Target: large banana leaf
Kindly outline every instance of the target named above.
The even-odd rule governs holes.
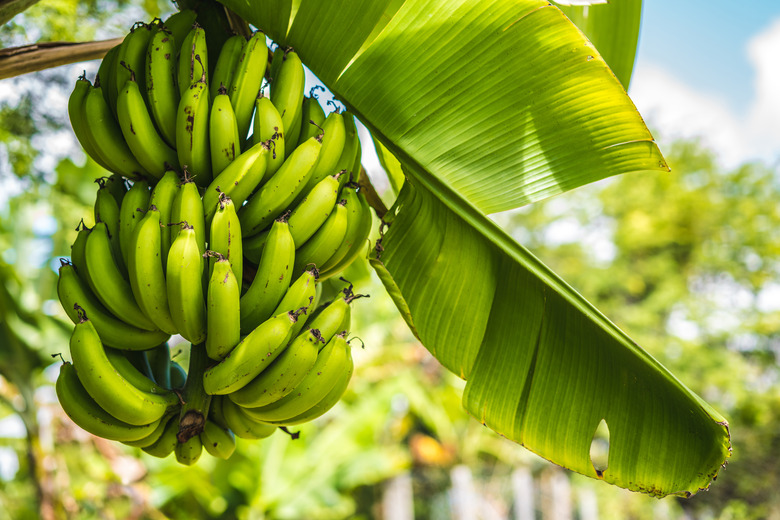
[[[729,437],[725,420],[684,386],[540,262],[485,217],[486,213],[513,208],[619,173],[647,169],[666,169],[666,164],[624,89],[590,42],[557,8],[541,0],[328,0],[223,0],[225,4],[281,44],[294,46],[303,60],[401,162],[408,179],[389,218],[394,219],[381,244],[385,250],[371,261],[413,331],[444,366],[468,380],[463,405],[484,424],[562,466],[629,488],[659,495],[692,493],[708,485],[729,453]],[[611,432],[608,469],[596,472],[588,453],[595,430],[603,419]]]

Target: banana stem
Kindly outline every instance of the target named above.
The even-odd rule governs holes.
[[[358,180],[358,184],[364,192],[367,201],[370,207],[372,207],[379,218],[382,219],[388,211],[387,208],[379,196],[376,190],[365,171],[365,169],[361,167]]]
[[[187,379],[182,392],[184,403],[181,410],[179,428],[177,439],[181,444],[202,432],[205,425],[211,399],[211,395],[205,393],[203,385],[203,375],[209,362],[204,342],[191,346],[189,367],[187,373]]]

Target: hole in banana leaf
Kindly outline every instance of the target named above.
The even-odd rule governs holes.
[[[609,445],[610,432],[606,422],[603,418],[599,423],[594,433],[590,448],[590,459],[598,477],[601,478],[608,467]]]

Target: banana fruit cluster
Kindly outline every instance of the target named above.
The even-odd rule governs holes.
[[[55,387],[66,415],[89,433],[137,447],[159,458],[174,453],[181,464],[194,464],[203,450],[222,459],[232,455],[236,437],[261,440],[280,427],[304,423],[324,414],[340,400],[351,378],[353,361],[346,337],[350,328],[350,303],[357,298],[349,284],[333,300],[321,304],[322,280],[337,275],[364,251],[373,216],[355,180],[359,173],[361,153],[353,116],[335,111],[326,116],[317,98],[304,96],[304,67],[293,50],[276,48],[269,71],[270,97],[262,96],[269,52],[264,34],[257,32],[248,40],[238,34],[227,39],[218,51],[216,64],[210,68],[206,32],[197,24],[195,11],[182,10],[163,22],[136,23],[121,44],[107,52],[93,84],[82,76],[77,81],[67,107],[75,134],[87,153],[113,175],[99,179],[92,229],[80,222],[69,260],[62,259],[57,295],[75,327],[70,343],[71,362],[63,362]],[[177,333],[191,344],[187,370],[171,358],[170,338]]]

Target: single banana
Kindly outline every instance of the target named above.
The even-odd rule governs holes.
[[[242,388],[228,394],[230,400],[243,407],[258,407],[267,405],[282,398],[294,390],[301,382],[311,369],[318,357],[319,345],[325,343],[318,329],[310,329],[296,337],[290,344],[269,366]]]
[[[138,84],[146,86],[146,56],[152,34],[156,28],[156,24],[147,24],[139,22],[133,26],[120,45],[114,68],[115,79],[114,84],[117,94],[117,117],[119,113],[118,109],[120,93],[133,74]],[[146,89],[141,93],[145,103]]]
[[[279,70],[283,61],[283,57],[284,53],[293,48],[289,47],[285,48],[279,45],[273,50],[271,64],[269,72],[269,82],[272,83],[276,80],[279,74]]]
[[[218,176],[241,153],[237,122],[235,114],[225,87],[221,85],[214,97],[209,120],[209,127],[208,131],[210,144],[211,166],[213,176]]]
[[[302,62],[294,50],[281,55],[282,62],[278,70],[278,74],[271,83],[270,92],[270,98],[282,117],[283,127],[286,131],[285,142],[285,156],[289,156],[296,147],[301,130],[301,120],[305,83],[305,74]],[[278,58],[275,53],[274,58]]]
[[[120,270],[123,274],[127,272],[125,263],[121,253],[121,245],[119,241],[119,228],[120,208],[119,204],[109,188],[108,178],[98,178],[96,181],[99,185],[95,200],[94,209],[95,222],[104,222],[108,230],[112,253]]]
[[[162,137],[170,147],[176,147],[176,112],[179,104],[180,94],[176,82],[177,68],[176,56],[177,51],[174,37],[170,30],[162,24],[153,34],[147,50],[146,63],[146,91],[149,104],[149,110]]]
[[[147,350],[168,339],[169,335],[161,331],[148,331],[129,325],[115,317],[104,307],[90,289],[85,281],[81,280],[71,264],[63,263],[59,270],[58,287],[58,296],[65,312],[74,324],[78,323],[80,319],[74,305],[82,307],[89,315],[102,340],[106,345],[124,350]]]
[[[71,246],[71,262],[75,268],[76,272],[81,280],[88,285],[85,252],[86,241],[91,230],[90,228],[87,228],[82,218],[76,229],[77,233],[77,237]]]
[[[169,253],[166,274],[166,283],[169,308],[175,327],[182,336],[193,344],[201,343],[206,337],[206,306],[204,301],[202,280],[203,274],[203,259],[193,226],[185,223],[172,245]]]
[[[163,22],[163,26],[170,31],[173,36],[173,40],[175,44],[175,51],[172,58],[176,59],[179,55],[181,47],[187,35],[191,30],[198,14],[193,9],[183,9],[174,13]]]
[[[87,95],[91,88],[91,84],[83,74],[77,79],[76,84],[69,97],[68,104],[68,113],[72,128],[79,142],[89,157],[102,167],[108,170],[112,170],[109,162],[105,160],[96,145],[86,127],[89,123],[85,116],[85,109],[84,105]]]
[[[237,34],[228,38],[223,45],[215,65],[210,85],[210,97],[214,100],[217,96],[221,87],[228,88],[231,84],[236,69],[236,65],[241,57],[244,47],[248,41],[242,36]]]
[[[96,82],[102,83],[105,87],[102,91],[106,104],[110,109],[111,113],[115,115],[116,111],[116,97],[115,74],[117,59],[121,45],[120,43],[109,50],[105,55],[99,66],[96,76]]]
[[[313,264],[318,268],[324,265],[336,252],[344,239],[346,233],[348,212],[343,199],[336,204],[335,208],[323,225],[314,234],[311,238],[296,250],[296,260],[294,272],[299,273],[308,265]]]
[[[366,245],[373,223],[371,211],[364,195],[348,187],[341,192],[347,202],[348,216],[347,228],[344,239],[334,255],[322,266],[321,276],[324,280],[337,274],[347,267],[359,256],[366,253]]]
[[[311,176],[308,181],[307,185],[298,197],[301,198],[316,185],[325,178],[340,171],[335,169],[344,149],[346,133],[343,116],[339,113],[335,111],[329,114],[322,126],[322,135],[321,148],[318,159]]]
[[[241,207],[250,194],[254,191],[263,179],[269,159],[269,143],[258,143],[242,153],[219,174],[212,181],[205,191],[203,198],[206,221],[210,221],[217,209],[219,194],[223,192],[232,199],[236,207]]]
[[[186,90],[194,83],[202,80],[204,83],[208,83],[208,55],[205,30],[198,24],[194,23],[182,42],[178,62],[178,84],[181,97],[183,97]]]
[[[171,366],[170,349],[167,342],[161,344],[155,348],[145,352],[152,375],[156,383],[167,390],[172,388],[171,377]]]
[[[180,179],[178,174],[174,169],[170,169],[165,172],[162,178],[154,187],[151,193],[149,201],[149,206],[154,205],[159,210],[161,227],[161,247],[163,268],[167,267],[167,257],[171,242],[171,235],[172,231],[170,226],[174,200],[179,189]]]
[[[206,232],[203,201],[201,197],[197,186],[188,175],[188,172],[185,171],[184,179],[181,183],[174,198],[171,211],[171,247],[182,230],[181,223],[186,222],[194,231],[197,244],[201,255],[205,252]]]
[[[244,409],[245,413],[256,420],[263,421],[272,421],[283,424],[308,410],[324,399],[342,378],[344,373],[351,370],[351,350],[345,339],[345,334],[340,334],[333,337],[324,348],[320,351],[316,361],[306,376],[294,390],[281,399],[263,407]]]
[[[279,355],[286,345],[289,334],[293,324],[297,321],[297,315],[294,311],[274,316],[261,324],[250,333],[231,351],[230,355],[217,364],[206,370],[203,376],[203,384],[205,392],[212,395],[225,395],[237,390],[245,385],[260,373]]]
[[[253,264],[257,265],[260,263],[265,243],[270,232],[270,228],[256,235],[250,237],[246,237],[242,242],[243,246],[243,251],[245,258]]]
[[[326,117],[322,106],[317,98],[313,96],[311,91],[310,95],[303,98],[301,120],[302,126],[298,144],[301,144],[311,137],[315,137],[322,133],[322,127]]]
[[[291,233],[297,248],[301,246],[325,223],[335,207],[339,193],[339,180],[340,174],[325,177],[307,192],[305,197],[292,211],[288,220]]]
[[[104,179],[105,186],[112,195],[120,208],[124,198],[124,197],[128,191],[127,181],[120,175],[115,173]]]
[[[306,185],[315,165],[321,146],[319,141],[315,138],[311,138],[294,150],[278,170],[241,208],[238,212],[244,235],[249,236],[259,233],[275,219],[279,214],[285,210]]]
[[[177,165],[177,153],[163,139],[158,132],[144,101],[141,90],[134,74],[131,70],[130,78],[120,89],[117,99],[117,117],[122,133],[129,148],[143,167],[155,180],[159,180],[170,166]]]
[[[294,281],[285,294],[281,301],[270,315],[275,316],[287,311],[295,310],[304,314],[292,327],[290,337],[295,337],[301,331],[308,321],[308,316],[317,308],[321,294],[321,284],[317,283],[318,277],[318,273],[315,269],[307,270]]]
[[[128,271],[132,293],[139,306],[144,313],[155,325],[168,334],[175,334],[178,330],[174,323],[169,309],[165,273],[162,260],[160,212],[154,205],[150,205],[149,209],[134,230],[131,240],[131,245],[128,263]],[[158,345],[167,339],[167,337],[148,347],[149,348]]]
[[[266,438],[273,434],[278,427],[259,422],[252,419],[245,414],[242,408],[236,405],[227,399],[223,399],[223,403],[222,407],[224,420],[229,428],[237,437],[254,440]]]
[[[357,183],[360,178],[362,167],[362,149],[360,140],[356,138],[356,150],[355,161],[350,171],[349,179]],[[342,181],[342,188],[346,183],[348,181]]]
[[[210,455],[222,459],[228,459],[236,449],[235,436],[231,430],[224,428],[213,422],[210,421],[205,424],[204,429],[200,434],[200,436],[203,446]]]
[[[212,179],[211,148],[209,140],[209,95],[205,75],[194,81],[182,92],[176,116],[176,149],[178,156],[178,163],[183,169],[187,169],[197,184],[203,187],[207,186]]]
[[[232,79],[228,89],[229,97],[237,118],[239,137],[242,141],[246,139],[256,99],[261,88],[267,64],[267,50],[265,34],[258,30],[252,36],[244,47],[235,67]]]
[[[269,318],[287,292],[291,281],[291,269],[294,264],[295,256],[295,245],[287,223],[282,220],[277,220],[271,228],[254,278],[250,286],[240,300],[240,315],[241,331],[247,333]],[[296,307],[284,310],[296,310]]]
[[[112,253],[106,223],[98,222],[88,236],[85,247],[85,254],[88,284],[101,303],[118,318],[128,324],[138,328],[152,331],[159,330],[151,320],[147,318],[134,299],[130,284],[120,271]]]
[[[147,355],[147,351],[121,351],[135,370],[149,380],[153,380],[153,377],[150,364]],[[110,347],[106,347],[107,356],[109,355]],[[124,377],[125,374],[118,368]],[[137,385],[136,386],[142,387],[145,385]]]
[[[285,159],[285,144],[284,129],[281,116],[278,111],[269,98],[262,96],[262,91],[260,96],[256,98],[252,140],[253,144],[270,141],[271,150],[265,174],[264,179],[270,178],[281,166]]]
[[[183,367],[175,361],[171,360],[170,365],[170,369],[171,389],[182,389],[185,385],[187,378],[187,373]]]
[[[238,283],[227,258],[219,253],[214,253],[217,257],[208,285],[207,306],[207,331],[205,345],[206,350],[210,358],[218,361],[227,356],[230,352],[240,341],[240,315],[239,311],[240,291]]]
[[[164,398],[167,405],[172,408],[177,406],[180,402],[178,396],[162,385],[156,383],[136,368],[127,356],[125,352],[110,348],[105,349],[106,356],[114,369],[133,386],[145,392],[153,394],[157,394]],[[144,354],[141,350],[133,353]]]
[[[89,394],[99,406],[121,421],[135,425],[146,425],[159,420],[171,406],[169,401],[165,396],[144,391],[132,385],[130,381],[124,378],[108,359],[106,352],[96,329],[83,310],[79,309],[80,321],[76,325],[70,340],[70,353],[79,379]]]
[[[226,195],[222,193],[219,198],[217,211],[214,215],[210,225],[209,242],[209,248],[213,251],[221,254],[228,260],[235,276],[240,294],[242,286],[243,266],[243,245],[240,224],[233,201]],[[210,278],[216,261],[215,257],[209,257],[209,276]]]
[[[176,445],[174,450],[177,461],[181,464],[189,466],[195,464],[202,454],[203,446],[201,439],[199,435],[195,435],[183,443],[179,442]]]
[[[344,297],[339,297],[319,308],[311,317],[307,323],[307,328],[315,328],[319,330],[322,337],[327,343],[337,333],[349,330],[351,318],[351,309],[350,304],[355,300],[365,295],[355,295],[352,291],[351,286],[342,291]]]
[[[354,365],[350,350],[347,350],[348,354],[346,366],[339,380],[330,392],[327,393],[320,401],[310,408],[299,414],[289,419],[284,420],[283,424],[289,426],[309,422],[323,415],[332,408],[341,398],[345,392],[351,379],[354,369]]]
[[[358,181],[357,173],[354,170],[355,162],[359,161],[360,153],[360,142],[353,114],[346,112],[342,114],[345,130],[345,141],[342,153],[334,169],[338,171],[346,170],[347,173],[341,178],[342,188],[348,181]]]
[[[179,419],[178,415],[174,415],[166,422],[162,435],[152,444],[141,449],[150,455],[160,458],[165,458],[173,453],[178,442],[177,437],[179,426]]]
[[[163,416],[154,430],[147,436],[141,439],[134,441],[124,441],[122,443],[132,447],[145,448],[150,446],[157,442],[162,436],[170,419],[175,414],[170,413]]]
[[[142,219],[145,212],[149,205],[150,194],[148,181],[136,181],[126,194],[119,209],[119,218],[118,235],[122,259],[125,266],[127,265],[130,251],[130,245],[133,231],[138,222]]]
[[[115,115],[104,98],[99,81],[96,80],[95,84],[90,90],[84,102],[84,120],[88,122],[85,128],[88,139],[93,142],[98,152],[108,164],[109,170],[131,179],[151,178],[150,174],[138,161],[125,140],[121,128],[116,119]]]
[[[151,434],[158,426],[160,418],[145,425],[132,425],[121,421],[114,417],[98,405],[86,390],[76,374],[76,370],[71,363],[65,362],[60,367],[60,371],[55,386],[57,397],[64,411],[73,422],[86,431],[92,434],[106,439],[127,442],[136,441],[144,438]]]

